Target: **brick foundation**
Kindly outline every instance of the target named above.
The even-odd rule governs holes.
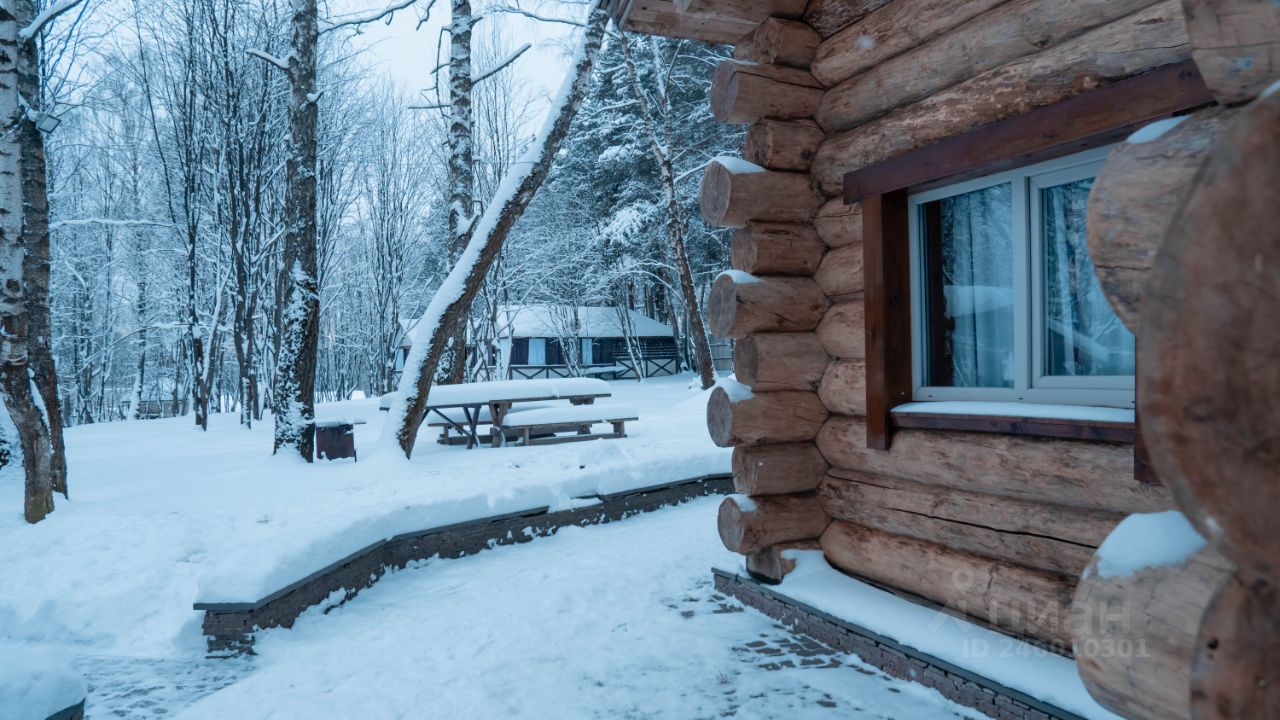
[[[203,627],[210,656],[222,657],[251,652],[256,630],[290,626],[309,607],[325,604],[325,611],[342,604],[379,580],[388,568],[402,568],[412,561],[434,557],[457,558],[494,547],[525,542],[555,533],[560,527],[593,525],[613,521],[697,497],[732,492],[732,477],[724,474],[601,496],[599,502],[585,507],[552,512],[544,507],[401,535],[374,544],[253,603],[197,603],[194,608],[205,612]],[[342,592],[341,598],[331,599],[335,592]]]
[[[713,571],[716,590],[765,614],[799,634],[807,636],[837,650],[853,654],[891,676],[917,682],[934,689],[953,702],[972,708],[999,720],[1083,720],[1080,716],[1036,699],[942,660],[917,651],[871,631],[835,617],[790,598],[752,579],[717,569]]]

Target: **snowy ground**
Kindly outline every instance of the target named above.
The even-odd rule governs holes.
[[[703,498],[681,506],[602,526],[564,529],[555,536],[458,560],[428,562],[389,576],[349,604],[326,615],[309,612],[290,630],[269,630],[257,641],[259,654],[244,677],[177,714],[183,718],[543,718],[814,718],[829,717],[931,719],[974,716],[921,686],[893,680],[847,656],[830,654],[814,643],[800,643],[763,616],[717,596],[711,586],[710,565],[727,559],[714,530],[718,498]]]
[[[458,560],[430,562],[390,576],[329,616],[312,611],[292,629],[265,632],[254,660],[205,660],[199,613],[190,608],[210,577],[226,576],[227,562],[250,575],[355,530],[367,531],[382,521],[440,523],[674,479],[728,471],[729,455],[711,444],[705,429],[705,394],[689,389],[686,377],[612,383],[616,399],[640,410],[627,439],[543,447],[467,450],[421,442],[412,462],[371,456],[382,418],[373,400],[323,406],[320,419],[360,416],[370,421],[356,430],[362,461],[312,465],[270,456],[270,423],[244,432],[231,417],[215,417],[207,435],[180,419],[108,424],[71,429],[68,436],[73,501],[62,500],[49,520],[32,527],[21,521],[21,477],[7,468],[0,482],[0,646],[54,649],[72,655],[89,684],[89,717],[167,718],[187,709],[192,717],[716,717],[798,717],[824,714],[834,708],[857,717],[946,717],[959,710],[928,690],[889,680],[851,660],[796,643],[764,617],[720,602],[711,588],[709,567],[734,561],[715,536],[715,498],[605,526],[562,531],[559,535]]]

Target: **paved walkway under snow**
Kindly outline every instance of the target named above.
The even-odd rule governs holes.
[[[250,661],[149,664],[145,661],[82,659],[92,687],[88,717],[279,718],[814,718],[827,717],[927,719],[973,716],[923,687],[891,679],[847,656],[833,655],[817,644],[797,640],[766,618],[715,594],[708,567],[725,556],[714,529],[718,498],[705,498],[677,507],[593,528],[569,528],[552,537],[456,560],[430,561],[391,575],[347,605],[326,615],[312,610],[291,630],[266,631],[257,642],[258,656]]]

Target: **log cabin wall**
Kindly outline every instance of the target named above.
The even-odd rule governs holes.
[[[926,180],[1011,167],[1111,142],[1148,120],[1212,101],[1194,73],[1181,6],[1176,0],[876,0],[814,2],[801,13],[791,6],[777,8],[736,43],[735,56],[716,71],[710,103],[718,120],[751,125],[741,158],[711,162],[702,185],[703,218],[712,225],[735,228],[732,271],[717,278],[708,307],[713,334],[738,339],[734,368],[751,393],[717,389],[707,411],[712,436],[734,450],[735,496],[725,501],[718,521],[726,546],[745,555],[748,569],[760,579],[778,582],[791,567],[783,550],[819,546],[833,565],[860,578],[954,609],[1011,634],[1070,648],[1065,616],[1081,572],[1102,540],[1125,514],[1171,508],[1166,490],[1135,478],[1133,432],[1098,441],[935,429],[894,429],[890,409],[910,398],[909,358],[900,353],[906,320],[906,267],[890,245],[905,246],[906,191],[917,181],[842,198],[845,174],[876,173],[906,159],[910,173],[933,172]],[[1063,105],[1080,109],[1061,127],[1039,128],[1026,137],[988,141],[967,161],[935,170],[912,154]],[[1131,117],[1113,118],[1119,94],[1136,97]],[[1120,263],[1116,281],[1134,287],[1132,264]],[[1091,95],[1113,115],[1090,110]],[[1136,92],[1135,81],[1156,89]]]

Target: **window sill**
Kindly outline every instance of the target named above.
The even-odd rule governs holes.
[[[1101,407],[994,402],[934,401],[905,403],[894,408],[890,414],[894,428],[982,432],[1042,437],[1126,443],[1133,444],[1135,435],[1133,410]]]

